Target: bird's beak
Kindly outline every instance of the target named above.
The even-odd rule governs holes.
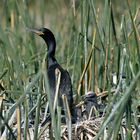
[[[44,33],[38,29],[34,29],[26,28],[27,31],[35,33],[40,36],[40,35],[44,35]]]

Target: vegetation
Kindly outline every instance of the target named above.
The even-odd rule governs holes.
[[[2,139],[35,139],[41,139],[41,134],[46,136],[47,132],[45,130],[48,126],[42,129],[39,124],[43,118],[44,108],[47,108],[46,93],[49,97],[49,91],[45,64],[44,62],[47,50],[46,45],[42,39],[28,32],[27,33],[27,28],[44,27],[51,29],[55,36],[57,42],[56,57],[61,65],[70,72],[72,80],[75,102],[76,105],[81,101],[81,97],[90,90],[95,91],[99,99],[106,104],[105,115],[98,125],[98,130],[94,133],[93,129],[94,125],[91,125],[90,131],[86,138],[96,139],[109,139],[113,140],[118,139],[124,139],[128,140],[133,139],[140,139],[140,35],[139,37],[140,29],[139,23],[140,13],[140,7],[138,7],[140,3],[138,0],[126,0],[122,1],[118,0],[76,0],[57,0],[40,1],[20,0],[6,0],[0,2],[1,5],[0,14],[1,21],[0,26],[0,130]],[[52,126],[54,130],[54,135],[55,139],[59,139],[67,137],[74,139],[71,134],[76,126],[68,126],[68,130],[65,130],[70,134],[63,133],[60,124],[60,109],[56,115],[52,112]],[[113,83],[113,73],[116,73],[117,79],[116,83]],[[90,119],[87,124],[87,125],[96,122],[94,120],[90,123]],[[102,96],[106,96],[104,101]],[[98,115],[97,119],[101,119]],[[61,134],[65,135],[65,137],[60,135]]]

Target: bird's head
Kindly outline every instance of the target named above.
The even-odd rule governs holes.
[[[45,28],[42,28],[38,29],[26,29],[29,31],[34,33],[38,35],[44,39],[48,47],[48,52],[50,52],[53,56],[55,53],[55,51],[56,43],[54,35],[49,29]]]
[[[45,28],[36,29],[32,29],[28,28],[27,30],[36,34],[40,36],[41,37],[46,41],[50,40],[51,41],[55,41],[55,39],[54,35],[49,29]]]

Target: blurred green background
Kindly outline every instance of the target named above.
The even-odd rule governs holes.
[[[89,5],[90,2],[82,0],[61,0],[57,1],[51,0],[32,1],[26,0],[19,1],[19,0],[5,0],[0,2],[1,7],[0,14],[1,23],[0,26],[0,39],[1,45],[0,49],[1,55],[0,54],[1,60],[0,70],[1,76],[5,70],[8,69],[8,73],[3,77],[3,82],[7,89],[15,88],[14,83],[16,86],[16,88],[23,89],[22,82],[25,82],[29,76],[37,72],[39,68],[46,49],[45,43],[39,38],[26,31],[26,28],[35,28],[46,27],[51,29],[54,34],[56,38],[57,44],[56,57],[61,64],[70,71],[72,77],[72,81],[74,85],[74,90],[76,90],[84,65],[87,60],[88,52],[90,51],[91,45],[86,41],[84,47],[84,34],[92,41],[93,33],[96,27],[94,18],[92,13],[92,9]],[[99,39],[97,35],[96,43],[98,48],[102,48],[100,44],[104,44],[104,49],[109,42],[110,47],[114,49],[114,53],[116,53],[115,60],[113,61],[117,62],[118,50],[114,46],[117,44],[113,41],[114,37],[110,37],[110,43],[108,37],[112,36],[113,32],[108,29],[113,30],[111,26],[108,7],[109,5],[107,1],[97,0],[93,1],[96,12],[96,17],[98,21],[98,25],[101,39]],[[122,43],[120,30],[121,26],[122,18],[126,18],[126,26],[127,32],[131,32],[131,23],[126,1],[115,0],[117,1],[112,1],[113,17],[114,19],[118,43]],[[102,52],[96,51],[97,54],[95,62],[97,67],[96,74],[95,71],[91,79],[92,83],[89,88],[93,90],[95,85],[93,80],[97,74],[102,68],[105,63],[106,62],[102,60],[106,57]],[[139,0],[130,1],[130,7],[134,16],[138,8]],[[118,73],[119,68],[118,63],[114,63],[113,71]],[[99,77],[97,76],[97,81],[100,83]],[[102,85],[99,84],[100,88],[103,88]],[[80,36],[81,32],[83,36]],[[135,57],[134,55],[131,57]]]

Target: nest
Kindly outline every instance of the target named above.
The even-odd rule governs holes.
[[[100,118],[93,118],[82,121],[77,122],[76,124],[72,124],[71,136],[72,140],[89,140],[94,138],[97,134],[101,124],[103,120],[103,117],[98,117]],[[61,128],[61,138],[62,140],[66,140],[70,139],[68,137],[68,129],[67,125],[62,125]],[[47,128],[43,134],[42,135],[40,139],[40,140],[44,140],[46,138],[51,139],[51,136],[49,130],[50,132],[50,127],[47,127]]]
[[[103,116],[102,118],[92,118],[88,120],[86,120],[79,122],[76,124],[72,125],[72,140],[89,140],[94,138],[98,132],[99,128],[100,128],[100,124],[101,124],[103,120]],[[67,126],[65,125],[60,128],[62,128],[61,133],[61,138],[64,140],[68,140],[68,133]]]

